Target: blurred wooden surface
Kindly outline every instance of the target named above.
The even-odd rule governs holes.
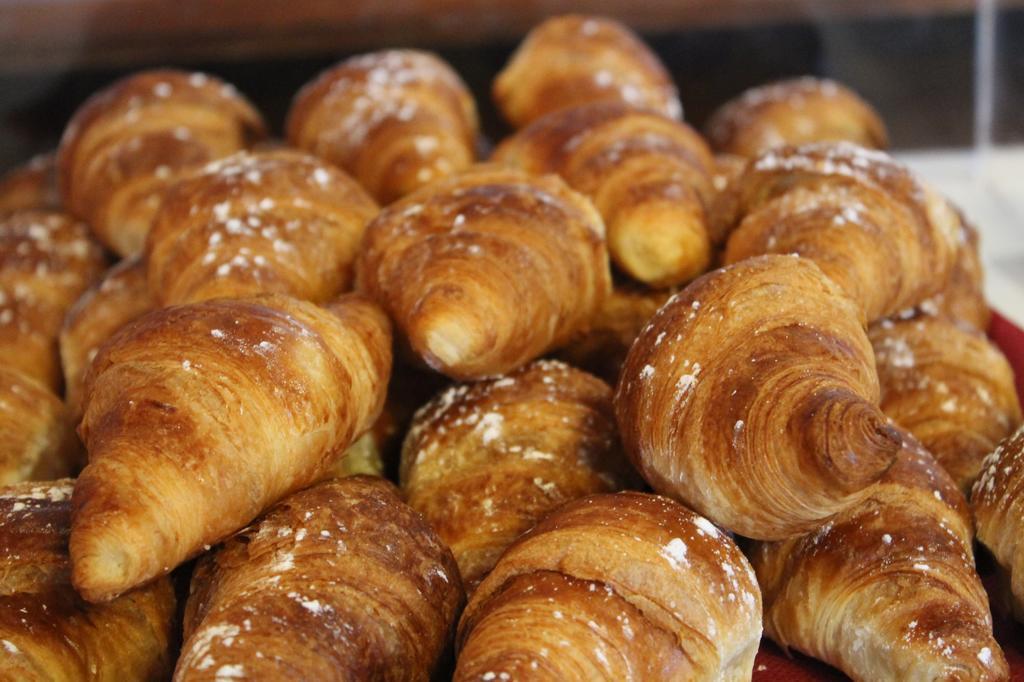
[[[91,66],[114,66],[143,61],[230,60],[311,55],[389,45],[466,46],[517,37],[545,16],[572,11],[614,16],[643,31],[659,32],[768,23],[966,13],[973,11],[977,0],[581,0],[275,0],[0,0],[0,72]],[[1000,0],[1001,7],[1024,6],[1024,0]]]

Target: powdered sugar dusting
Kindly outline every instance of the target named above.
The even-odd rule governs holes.
[[[665,545],[662,551],[662,555],[675,567],[684,566],[688,566],[689,562],[687,558],[687,548],[685,542],[679,538],[673,538],[669,543]]]

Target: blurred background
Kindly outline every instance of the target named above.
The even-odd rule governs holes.
[[[1003,311],[1024,325],[1024,113],[1024,0],[599,0],[584,2],[557,0],[0,0],[0,172],[55,147],[67,119],[87,96],[123,74],[145,67],[172,65],[212,71],[238,86],[264,113],[278,134],[291,97],[304,82],[341,57],[380,47],[415,46],[436,50],[453,64],[476,93],[487,137],[496,142],[506,133],[489,100],[490,83],[526,30],[547,16],[572,11],[612,16],[638,29],[660,56],[676,80],[689,122],[699,128],[714,108],[749,86],[780,78],[806,74],[830,76],[854,88],[880,111],[888,125],[895,153],[962,205],[981,230],[990,298]]]

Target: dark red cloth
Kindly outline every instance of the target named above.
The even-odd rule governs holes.
[[[756,661],[753,676],[754,682],[802,682],[842,680],[848,679],[837,671],[819,662],[794,652],[789,656],[769,640],[763,639]],[[1014,369],[1018,394],[1024,402],[1024,331],[999,314],[994,313],[989,332],[990,338],[1001,348]],[[995,634],[1004,651],[1011,668],[1011,679],[1015,682],[1024,682],[1024,626],[996,613],[995,617]],[[986,587],[991,590],[996,586],[990,562],[979,550],[978,566]]]

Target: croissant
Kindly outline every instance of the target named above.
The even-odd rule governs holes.
[[[994,638],[986,593],[974,569],[969,509],[954,483],[921,446],[910,439],[894,465],[864,502],[840,514],[815,532],[779,542],[756,544],[750,554],[765,600],[765,632],[783,648],[793,648],[834,665],[855,680],[1008,680],[1009,672],[1003,653]]]
[[[242,152],[215,162],[170,187],[155,218],[145,247],[149,286],[163,306],[221,297],[241,297],[262,293],[281,293],[316,302],[328,301],[351,285],[353,261],[367,222],[379,212],[374,201],[345,173],[304,153],[288,150],[261,152]]]
[[[560,359],[595,375],[612,384],[616,384],[627,353],[641,330],[662,305],[672,296],[673,290],[651,290],[628,283],[617,284],[590,321],[590,328],[557,352]]]
[[[23,165],[15,168],[0,176],[0,215],[16,210],[27,209],[44,209],[61,210],[61,200],[56,180],[56,162],[54,153],[37,155]]]
[[[761,598],[751,566],[730,538],[710,522],[667,498],[634,492],[590,496],[567,504],[534,527],[509,548],[472,596],[459,624],[456,681],[504,679],[589,680],[750,680],[761,633]]]
[[[709,119],[706,128],[707,138],[716,151],[748,157],[754,157],[774,147],[820,142],[850,142],[866,148],[883,149],[889,145],[885,126],[877,112],[852,90],[832,80],[809,77],[802,77],[772,83],[749,89],[716,110]]]
[[[860,304],[870,322],[915,305],[941,290],[946,284],[955,261],[960,220],[946,201],[919,183],[907,169],[884,154],[845,144],[826,144],[774,149],[751,161],[740,181],[740,223],[728,238],[724,261],[729,264],[764,253],[796,253],[814,260],[823,271]]]
[[[686,124],[655,113],[637,111],[619,102],[599,102],[557,111],[540,118],[500,145],[491,159],[536,174],[557,173],[574,189],[592,200],[606,222],[609,253],[616,264],[628,275],[652,286],[669,286],[690,280],[707,269],[710,257],[706,209],[713,197],[712,174],[716,163],[704,140]]]
[[[739,197],[738,184],[746,168],[747,158],[729,154],[716,154],[712,182],[714,193],[707,211],[708,234],[712,245],[716,250],[720,249],[739,220]]]
[[[213,159],[231,154],[265,136],[265,128],[260,114],[231,86],[207,74],[165,70],[151,70],[128,76],[92,96],[72,117],[58,148],[58,178],[68,211],[88,222],[102,242],[123,257],[139,253],[165,188],[180,174]]]
[[[629,464],[622,455],[615,431],[610,388],[597,378],[556,361],[540,360],[497,380],[451,387],[418,411],[403,447],[400,479],[407,502],[430,522],[453,552],[468,591],[473,589],[492,567],[509,544],[548,513],[568,500],[625,487],[633,478]]]
[[[344,297],[325,309],[280,294],[246,299],[223,299],[153,311],[122,328],[101,349],[86,378],[83,418],[79,429],[90,458],[76,484],[70,548],[75,588],[89,601],[105,601],[168,570],[234,532],[279,499],[318,480],[361,431],[369,429],[381,408],[391,360],[388,322],[377,308],[360,297]]]
[[[0,600],[0,679],[7,681],[95,680],[101,682],[162,679],[170,674],[176,634],[176,600],[170,580],[165,577],[107,604],[96,605],[83,602],[69,584],[69,565],[67,549],[73,481],[66,479],[36,484],[24,483],[0,489]]]
[[[807,531],[861,499],[891,465],[900,445],[899,435],[877,407],[879,389],[872,350],[856,305],[808,259],[784,256],[758,257],[718,270],[697,280],[663,306],[640,334],[626,358],[614,403],[623,444],[643,477],[656,491],[676,497],[725,528],[753,539],[780,539]]]
[[[1003,574],[1007,588],[1006,602],[1018,620],[1024,623],[1024,543],[1020,542],[1024,534],[1024,446],[1024,427],[1020,427],[1013,434],[1002,441],[983,461],[982,472],[974,484],[971,497],[978,539],[994,556]]]
[[[23,209],[0,219],[0,353],[5,366],[58,391],[62,382],[56,339],[66,310],[101,274],[106,264],[101,249],[91,241],[85,225],[60,212]]]
[[[400,499],[393,485],[380,479],[360,476],[323,483],[290,496],[210,555],[199,560],[185,614],[186,641],[173,678],[178,682],[244,677],[254,679],[359,680],[428,680],[449,638],[464,597],[454,558],[427,523]]]
[[[1022,417],[1014,382],[1013,370],[999,349],[980,332],[946,318],[923,316],[907,319],[884,320],[868,330],[874,348],[881,389],[881,410],[919,439],[962,490],[967,491],[980,472],[983,458],[1020,424]]]
[[[74,424],[59,397],[50,389],[20,372],[0,366],[0,486],[28,480],[46,480],[68,475],[80,464],[80,448],[74,432]]]
[[[388,207],[368,226],[357,264],[357,287],[379,302],[401,329],[413,351],[431,367],[455,379],[474,379],[506,373],[561,345],[583,330],[610,290],[611,281],[601,219],[589,202],[554,176],[532,177],[520,171],[485,165],[428,186]]]
[[[919,312],[926,314],[942,314],[962,324],[967,324],[981,331],[987,330],[990,323],[991,313],[984,294],[984,274],[979,251],[979,236],[977,230],[959,210],[960,227],[956,257],[947,285],[935,295],[918,306]]]
[[[121,327],[157,306],[147,285],[145,263],[136,257],[123,260],[108,271],[99,282],[82,295],[67,312],[59,337],[60,358],[65,382],[65,402],[73,423],[77,424],[82,414],[82,397],[85,375],[100,346]]]
[[[677,119],[682,119],[682,109],[676,89],[667,71],[657,57],[628,27],[614,20],[592,16],[566,15],[548,19],[532,29],[494,81],[493,96],[498,109],[513,127],[520,128],[553,111],[596,101],[620,102],[638,109],[646,109]]]
[[[467,168],[473,163],[479,124],[473,98],[457,73],[435,54],[413,50],[386,50],[350,58],[321,74],[296,94],[286,124],[288,142],[295,146],[307,150],[350,172],[381,204],[387,204],[427,184]]]

